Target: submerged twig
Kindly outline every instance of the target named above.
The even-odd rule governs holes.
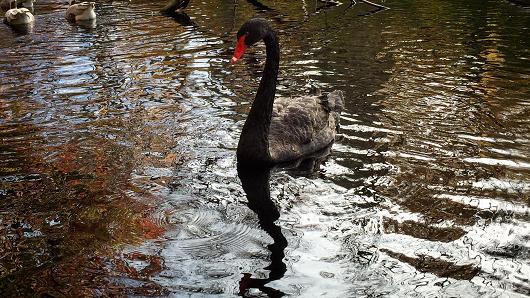
[[[380,11],[386,10],[390,9],[390,8],[383,5],[377,4],[367,0],[357,0],[359,1],[369,5],[372,6],[376,7],[377,8],[373,11],[362,15],[360,16],[363,16],[379,12]],[[350,0],[350,4],[346,9],[346,10],[357,4],[356,0]]]
[[[358,0],[365,3],[371,5],[380,9],[383,9],[386,10],[391,8],[378,4],[377,4],[367,0]],[[355,2],[355,0],[350,0],[353,2]]]

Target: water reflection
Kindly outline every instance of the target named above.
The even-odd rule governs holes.
[[[32,33],[34,28],[34,22],[30,22],[32,23],[15,25],[10,25],[11,29],[18,35],[24,35]]]
[[[45,0],[36,2],[37,19],[31,34],[19,35],[6,25],[0,25],[0,244],[0,292],[9,296],[104,296],[119,295],[230,296],[269,291],[269,295],[344,297],[367,296],[505,296],[529,295],[529,230],[530,150],[528,112],[530,90],[528,48],[528,11],[503,1],[385,1],[391,9],[372,14],[370,6],[360,3],[345,10],[347,4],[320,9],[317,1],[227,1],[191,1],[185,13],[174,19],[162,16],[149,0],[99,2],[97,24],[88,28],[64,22],[65,4]],[[271,18],[281,41],[282,57],[278,95],[297,96],[317,85],[323,90],[344,89],[348,103],[341,117],[343,138],[337,142],[324,165],[305,163],[290,171],[255,174],[259,179],[239,180],[234,156],[237,140],[263,68],[258,63],[236,70],[228,67],[238,26],[254,15]],[[262,61],[261,46],[245,59]]]
[[[174,20],[179,24],[183,26],[197,26],[185,12],[173,11],[171,12],[166,12],[162,14],[169,17],[170,17]]]
[[[271,169],[266,168],[262,169],[248,168],[238,165],[238,175],[248,200],[248,207],[257,214],[260,227],[273,239],[273,243],[267,246],[271,253],[270,258],[272,263],[264,269],[270,270],[268,278],[262,279],[256,278],[252,278],[250,273],[245,273],[239,284],[240,296],[246,296],[247,291],[252,288],[258,289],[270,297],[282,297],[286,293],[264,286],[270,282],[282,278],[286,271],[286,266],[282,259],[285,257],[284,250],[287,246],[287,241],[280,228],[274,223],[279,219],[280,214],[275,204],[271,199],[269,181]]]
[[[87,20],[77,21],[76,20],[75,25],[77,25],[83,28],[88,29],[95,29],[97,24],[97,20],[95,19],[90,19],[92,20]]]
[[[257,214],[260,227],[273,239],[273,243],[267,246],[271,253],[270,258],[271,263],[263,269],[270,270],[268,278],[252,278],[252,274],[246,272],[239,283],[239,295],[246,297],[250,289],[257,289],[271,297],[281,297],[287,294],[283,292],[266,286],[265,285],[275,280],[281,279],[287,271],[286,264],[282,261],[285,256],[284,250],[288,245],[287,239],[282,233],[281,229],[276,223],[280,217],[280,213],[275,203],[271,197],[270,182],[271,172],[282,171],[287,171],[294,176],[303,176],[310,177],[316,175],[321,165],[330,153],[332,145],[310,155],[295,161],[278,165],[272,168],[266,168],[255,167],[238,163],[237,168],[237,172],[248,201],[248,207]]]
[[[48,139],[42,137],[42,129],[26,123],[15,125],[0,125],[0,131],[3,141],[0,152],[4,158],[0,166],[0,187],[3,191],[0,206],[0,229],[2,244],[2,259],[0,268],[2,292],[8,295],[31,296],[35,293],[50,295],[56,292],[78,296],[98,288],[106,288],[105,293],[111,293],[109,281],[102,277],[107,274],[103,264],[114,266],[119,260],[109,257],[99,257],[99,254],[107,255],[117,245],[121,245],[124,241],[133,243],[141,239],[159,237],[162,230],[148,217],[137,212],[149,206],[134,201],[122,192],[126,188],[130,164],[126,159],[116,156],[123,148],[105,140],[95,138],[89,141],[77,137],[64,144],[50,145]],[[160,293],[156,285],[145,284],[144,287]],[[91,162],[79,162],[82,160],[91,160]],[[22,171],[31,174],[21,175]],[[96,147],[100,149],[92,151]]]

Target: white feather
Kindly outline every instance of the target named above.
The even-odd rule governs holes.
[[[5,19],[8,24],[13,25],[20,25],[32,23],[34,21],[34,17],[32,13],[26,8],[15,8],[7,11],[5,15]]]
[[[73,21],[81,21],[92,20],[96,19],[96,15],[94,10],[95,4],[95,2],[81,2],[83,3],[75,4],[71,5],[67,10],[65,15],[66,19]]]

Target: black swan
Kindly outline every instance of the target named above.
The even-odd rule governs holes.
[[[237,150],[238,163],[262,165],[270,165],[297,160],[325,148],[333,143],[339,122],[339,115],[344,106],[343,95],[341,91],[335,91],[328,94],[326,98],[311,96],[305,96],[297,98],[275,98],[276,85],[278,74],[280,51],[276,33],[267,20],[260,18],[254,18],[243,24],[237,34],[237,45],[231,61],[233,63],[240,59],[247,47],[251,46],[262,39],[265,43],[267,56],[264,71],[253,103],[241,134]]]

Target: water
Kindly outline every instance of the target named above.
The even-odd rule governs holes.
[[[77,25],[64,22],[66,4],[43,0],[35,3],[36,23],[28,35],[0,25],[0,290],[4,296],[106,296],[110,295],[196,297],[245,295],[249,297],[367,297],[383,296],[402,297],[513,297],[530,295],[530,199],[530,11],[503,1],[385,1],[390,10],[373,13],[374,8],[362,3],[325,8],[312,1],[192,1],[185,14],[169,18],[156,13],[164,5],[141,1],[97,2],[97,23]],[[326,92],[339,88],[346,94],[346,109],[341,118],[341,136],[317,171],[238,172],[234,155],[238,137],[262,72],[265,47],[257,45],[235,68],[229,65],[238,27],[254,14],[269,18],[279,33],[282,55],[278,95],[289,96],[310,92],[315,86]]]

